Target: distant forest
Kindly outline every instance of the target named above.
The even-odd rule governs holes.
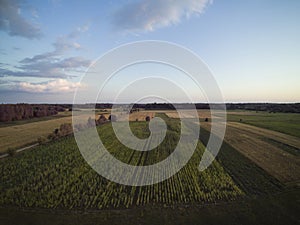
[[[72,104],[23,104],[0,104],[0,122],[6,122],[27,119],[38,117],[43,117],[48,116],[55,115],[59,112],[67,110],[72,110],[73,107]],[[263,111],[267,111],[271,113],[281,112],[286,113],[300,113],[300,103],[227,103],[226,106],[227,110],[240,110]],[[148,110],[175,110],[175,107],[181,109],[190,109],[196,107],[196,109],[210,109],[211,106],[216,109],[222,105],[218,104],[214,104],[200,103],[192,104],[182,103],[184,104],[177,103],[173,104],[165,103],[149,103],[147,104],[133,104],[132,107],[133,109],[138,108]],[[94,107],[97,109],[108,109],[112,108],[113,104],[109,103],[98,103],[96,104],[86,104],[78,105],[74,108],[89,108]]]
[[[39,104],[1,104],[0,107],[0,122],[6,122],[19,120],[35,118],[36,117],[42,117],[54,115],[61,111],[65,111],[65,107],[62,105]]]
[[[226,103],[226,110],[240,110],[263,111],[267,111],[271,113],[281,112],[288,113],[300,113],[300,103]],[[221,104],[213,103],[214,104],[202,103],[191,104],[185,103],[177,103],[173,104],[167,103],[150,103],[146,104],[133,104],[132,107],[133,109],[138,108],[149,110],[175,110],[175,106],[179,109],[191,109],[195,107],[198,109],[210,109],[210,105],[211,106],[216,109],[221,107]],[[78,105],[77,108],[89,108],[94,107],[97,109],[108,109],[112,108],[113,104],[109,103],[98,103],[96,104],[88,104]],[[72,107],[72,105],[65,105],[65,107]]]

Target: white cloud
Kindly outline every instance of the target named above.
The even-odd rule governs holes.
[[[16,85],[16,89],[19,91],[29,92],[34,93],[66,93],[75,91],[75,89],[83,86],[78,82],[72,82],[65,79],[58,79],[50,81],[49,81],[45,83],[35,83],[25,82],[21,82]]]
[[[141,0],[143,1],[133,2],[125,5],[118,10],[113,16],[112,22],[114,26],[118,29],[129,32],[144,31],[152,31],[158,28],[169,26],[174,24],[178,24],[183,18],[188,18],[192,15],[197,15],[202,13],[204,9],[211,1],[209,0]]]
[[[0,3],[0,30],[6,31],[9,35],[14,36],[20,36],[31,39],[35,38],[39,38],[41,35],[41,31],[39,27],[31,22],[22,17],[21,9],[21,5],[20,1],[16,0],[1,0]]]

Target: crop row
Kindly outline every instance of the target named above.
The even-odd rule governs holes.
[[[115,208],[122,208],[150,204],[167,204],[165,205],[195,203],[195,204],[235,199],[244,194],[218,162],[214,161],[210,167],[203,172],[198,172],[198,164],[205,148],[200,141],[191,159],[179,172],[170,178],[157,184],[140,187],[122,185],[110,181],[97,174],[84,160],[79,151],[73,137],[68,137],[37,147],[32,150],[2,160],[0,164],[0,205],[10,205],[22,207],[57,208],[78,209],[88,208],[92,209]],[[177,144],[180,134],[178,120],[165,118],[169,127],[166,137],[160,145],[153,150],[142,152],[129,149],[123,146],[117,139],[110,124],[106,124],[98,128],[101,139],[112,155],[122,161],[132,165],[148,165],[156,163],[168,157]],[[132,122],[131,126],[137,136],[142,135],[147,136],[149,132],[147,122]],[[186,154],[183,150],[180,154]],[[161,140],[151,140],[159,142]],[[160,171],[163,173],[168,171]]]

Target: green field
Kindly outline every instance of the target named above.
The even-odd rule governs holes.
[[[20,153],[14,156],[1,159],[0,166],[1,175],[0,180],[0,224],[147,224],[238,224],[242,221],[246,224],[296,224],[299,219],[298,213],[299,209],[299,187],[294,184],[287,185],[280,182],[227,143],[224,142],[216,159],[204,172],[199,172],[198,166],[210,133],[206,130],[201,128],[200,136],[197,148],[189,162],[175,175],[161,183],[140,187],[121,185],[110,181],[97,174],[85,161],[81,155],[73,136],[65,137]],[[123,146],[117,139],[110,123],[97,127],[100,138],[111,154],[123,162],[133,165],[151,165],[168,157],[177,144],[180,136],[180,120],[169,118],[164,114],[156,114],[166,121],[168,129],[166,137],[158,147],[150,151],[142,152],[129,149]],[[137,137],[146,138],[150,134],[147,122],[130,122],[131,129]]]
[[[227,113],[227,117],[228,121],[239,122],[240,122],[260,127],[280,132],[288,134],[300,138],[300,114],[298,113],[276,113],[260,112],[246,111],[242,111],[238,114],[235,113],[240,111],[228,111]]]
[[[109,181],[99,175],[86,164],[79,152],[73,136],[27,151],[12,158],[4,159],[0,165],[2,173],[0,180],[0,205],[14,205],[20,207],[57,208],[69,209],[84,208],[96,209],[111,208],[128,208],[134,206],[152,204],[164,205],[181,204],[194,204],[232,200],[244,196],[243,192],[233,181],[229,175],[216,160],[205,172],[199,172],[197,167],[205,147],[199,142],[197,149],[188,164],[175,175],[169,179],[157,184],[143,187],[134,187],[117,184]],[[177,144],[179,134],[178,127],[179,120],[167,119],[169,130],[165,139],[160,146],[150,152],[139,152],[124,148],[115,138],[110,124],[106,124],[98,128],[101,139],[114,156],[125,162],[135,165],[142,165],[151,164],[167,157],[170,153],[170,149]],[[136,134],[147,132],[148,126],[146,122],[133,122],[132,127]]]
[[[151,225],[155,224],[174,225],[180,224],[181,225],[191,224],[204,225],[226,225],[230,224],[243,225],[263,224],[280,225],[291,225],[299,223],[299,200],[300,193],[299,189],[293,190],[288,189],[283,192],[274,196],[267,196],[251,199],[244,199],[236,201],[222,203],[216,204],[167,207],[148,206],[140,207],[136,207],[124,210],[110,210],[84,211],[53,211],[32,209],[22,210],[10,207],[0,208],[0,223],[12,225],[32,225],[36,224],[51,225],[89,225],[93,224],[126,225],[140,224]]]

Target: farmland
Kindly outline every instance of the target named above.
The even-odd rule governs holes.
[[[212,165],[202,172],[197,169],[210,134],[210,122],[204,122],[204,118],[211,118],[208,110],[198,110],[201,123],[201,131],[197,147],[190,161],[176,174],[170,178],[157,184],[140,187],[121,185],[108,180],[96,173],[84,160],[79,151],[73,136],[66,137],[36,147],[29,151],[25,151],[14,156],[1,159],[0,166],[1,175],[0,180],[0,220],[8,221],[7,215],[18,215],[26,220],[32,221],[26,217],[32,216],[37,220],[43,220],[49,217],[48,210],[54,210],[55,214],[53,224],[59,224],[60,218],[59,213],[64,211],[66,224],[71,224],[74,219],[72,212],[88,212],[85,222],[81,220],[80,224],[94,223],[96,220],[107,221],[111,224],[131,224],[134,219],[141,221],[145,218],[154,223],[161,219],[167,224],[177,224],[189,215],[191,223],[200,220],[200,224],[210,220],[212,224],[235,223],[241,218],[245,218],[245,224],[251,224],[260,221],[274,221],[279,224],[285,224],[288,220],[292,225],[297,219],[297,212],[299,208],[294,197],[299,194],[298,184],[299,180],[299,138],[289,134],[263,128],[259,126],[254,126],[244,122],[248,116],[256,115],[256,112],[229,112],[225,141]],[[100,138],[108,150],[114,157],[127,164],[145,166],[160,162],[169,156],[178,143],[180,135],[180,121],[176,112],[170,110],[166,111],[137,111],[129,115],[131,129],[138,138],[147,138],[150,133],[146,116],[158,116],[166,121],[168,129],[166,137],[158,147],[148,152],[135,151],[122,145],[115,135],[110,122],[97,127]],[[277,219],[271,217],[267,218],[261,215],[271,215],[275,213],[279,215]],[[30,209],[27,213],[18,211],[19,208]],[[17,224],[22,220],[14,219],[9,219],[13,223]],[[236,217],[227,217],[231,213],[236,213]],[[261,207],[260,213],[256,209],[257,204]],[[33,126],[34,122],[18,126],[28,125]],[[49,121],[36,122],[40,125]],[[158,215],[164,211],[164,218]],[[52,119],[52,124],[57,119]]]
[[[227,122],[227,129],[224,140],[238,151],[276,178],[283,182],[292,182],[300,180],[299,166],[300,162],[298,157],[294,157],[298,154],[300,147],[300,142],[298,138],[288,135],[273,131],[251,126],[246,124],[234,122]],[[209,131],[210,128],[210,123],[202,123],[202,127]]]
[[[241,122],[259,127],[277,131],[280,132],[300,138],[300,126],[299,128],[300,120],[300,114],[298,113],[274,113],[262,112],[236,111],[229,111],[228,114],[228,121],[237,122],[241,120],[243,120]]]
[[[65,123],[72,123],[72,112],[60,112],[58,115],[46,117],[36,118],[28,120],[21,120],[17,121],[7,122],[0,123],[0,154],[6,152],[9,148],[14,149],[20,148],[37,142],[37,139],[42,136],[46,137],[62,124]],[[156,114],[152,111],[152,112],[143,111],[141,112],[136,112],[129,115],[129,121],[144,121],[147,115],[148,116],[152,117]],[[107,119],[109,117],[110,109],[103,110],[95,110],[96,120],[100,115],[104,115]],[[84,122],[88,120],[88,116],[86,114],[84,110],[77,115],[83,117]]]
[[[208,170],[201,173],[196,169],[205,147],[200,142],[196,151],[189,163],[178,173],[170,179],[151,186],[135,187],[120,185],[109,181],[99,175],[88,166],[80,155],[73,138],[69,137],[47,145],[38,147],[32,151],[25,152],[13,158],[6,159],[1,165],[1,174],[0,205],[15,205],[21,207],[56,208],[74,209],[81,208],[101,209],[106,208],[126,208],[138,205],[156,204],[161,205],[168,205],[177,203],[192,204],[209,202],[233,200],[244,195],[243,191],[236,185],[231,178],[216,160]],[[173,141],[178,139],[178,132],[174,130],[169,131],[164,142],[147,157],[148,152],[135,153],[133,157],[128,157],[132,154],[129,149],[126,155],[121,150],[122,146],[114,140],[111,125],[107,124],[99,128],[100,137],[104,139],[108,148],[115,157],[122,157],[123,161],[136,165],[140,163],[144,164],[147,158],[147,163],[167,157],[170,148],[177,144]],[[147,126],[146,122],[134,122],[133,125],[137,132],[144,130]],[[178,121],[169,120],[168,125],[175,127]]]

